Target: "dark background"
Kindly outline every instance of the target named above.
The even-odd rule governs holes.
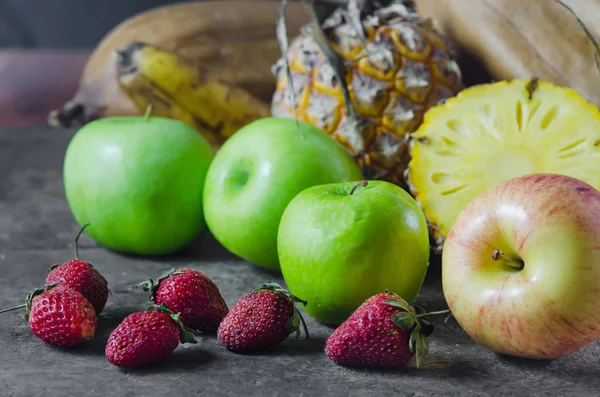
[[[93,48],[108,31],[125,19],[138,13],[161,5],[186,2],[190,0],[16,0],[0,0],[0,47],[5,48],[42,49],[86,49]]]

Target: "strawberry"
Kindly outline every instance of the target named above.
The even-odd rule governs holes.
[[[57,346],[66,347],[76,346],[93,339],[97,325],[96,313],[92,305],[77,291],[65,286],[53,284],[41,289],[35,289],[28,296],[26,302],[27,312],[25,316],[33,333],[43,341]]]
[[[175,313],[180,313],[182,323],[188,328],[198,331],[215,331],[229,310],[217,286],[204,274],[196,270],[184,269],[176,271],[172,269],[155,280],[150,280],[138,284],[134,288],[141,287],[145,291],[150,293],[150,300],[159,305],[165,305]]]
[[[197,343],[193,335],[181,324],[180,314],[174,314],[164,305],[152,305],[144,312],[137,312],[126,317],[123,321],[110,335],[105,350],[107,360],[112,364],[119,367],[128,368],[143,366],[160,361],[168,357],[178,347],[179,343]]]
[[[337,364],[351,366],[389,367],[402,366],[416,355],[416,363],[418,368],[429,349],[427,338],[433,331],[433,325],[424,319],[425,314],[422,309],[411,306],[398,295],[386,292],[374,296],[368,299],[343,323],[327,338],[325,350],[329,358]],[[436,314],[449,313],[445,310],[428,314]]]
[[[309,337],[308,330],[304,321],[296,307],[295,302],[307,303],[292,295],[278,284],[269,282],[264,284],[259,288],[241,297],[221,323],[218,330],[218,338],[228,350],[240,353],[261,350],[277,345],[284,341],[292,332],[296,332],[296,338],[300,335],[299,323],[302,322],[307,339]]]
[[[81,234],[88,225],[86,223],[75,238],[75,255],[76,259],[68,261],[62,264],[52,266],[46,280],[46,285],[58,283],[62,285],[67,286],[81,293],[94,307],[97,314],[102,312],[108,299],[109,291],[107,282],[91,264],[80,259],[78,253],[78,241]]]
[[[98,314],[102,312],[108,299],[109,292],[107,282],[93,267],[90,263],[75,258],[60,265],[53,266],[46,280],[46,285],[58,283],[71,288],[79,292],[91,303]]]

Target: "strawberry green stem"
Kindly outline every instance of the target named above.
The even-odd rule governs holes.
[[[448,309],[444,310],[425,313],[420,314],[416,315],[417,318],[432,315],[446,314],[450,313],[450,310]]]
[[[305,334],[307,340],[310,338],[308,328],[304,319],[299,310],[296,309],[297,314],[300,319],[300,321],[302,324]]]
[[[262,286],[254,291],[269,290],[280,293],[290,299],[294,308],[294,316],[297,315],[302,325],[307,339],[309,339],[309,335],[308,328],[304,319],[297,308],[295,303],[299,303],[306,307],[307,301],[301,299],[291,294],[291,292],[283,288],[282,286],[275,282],[269,281],[261,285]],[[299,336],[299,328],[296,328],[297,336]]]
[[[81,235],[87,226],[89,226],[89,223],[87,223],[81,228],[75,239],[75,258],[78,259],[79,259],[78,246],[78,242]]]
[[[24,308],[26,307],[26,304],[22,304],[22,305],[17,306],[6,309],[0,310],[0,314],[1,314],[12,311]]]

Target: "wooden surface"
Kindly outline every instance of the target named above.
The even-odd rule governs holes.
[[[474,344],[452,319],[446,325],[436,319],[437,330],[431,338],[431,353],[418,370],[413,363],[397,370],[383,371],[343,368],[332,363],[323,352],[324,341],[333,330],[307,318],[312,337],[309,341],[289,339],[274,351],[251,355],[236,355],[223,349],[213,335],[203,335],[199,344],[180,348],[167,361],[144,369],[123,371],[112,366],[104,359],[104,347],[109,334],[123,317],[146,306],[146,294],[128,290],[135,283],[160,274],[173,266],[188,266],[203,271],[218,284],[230,308],[241,295],[265,281],[280,279],[230,255],[206,233],[196,243],[178,255],[161,258],[144,258],[120,255],[97,246],[87,237],[83,236],[80,252],[82,258],[93,263],[109,282],[112,293],[96,337],[90,345],[70,350],[58,349],[45,344],[31,334],[19,312],[0,316],[0,395],[4,397],[69,396],[216,396],[235,395],[258,396],[451,396],[459,395],[552,396],[596,396],[600,394],[600,344],[595,343],[568,357],[552,361],[531,361],[496,355]],[[78,230],[65,201],[61,176],[64,152],[74,131],[53,130],[43,126],[0,129],[0,308],[19,304],[30,289],[41,285],[50,265],[72,258],[72,240]],[[417,302],[429,310],[444,309],[445,304],[441,291],[438,263],[434,261]]]

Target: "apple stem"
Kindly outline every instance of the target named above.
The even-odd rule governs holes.
[[[432,315],[446,314],[450,313],[450,310],[448,309],[444,310],[425,313],[419,314],[416,315],[417,318]]]
[[[508,255],[507,255],[502,251],[498,249],[495,249],[492,253],[492,260],[496,261],[501,259],[508,265],[518,270],[522,270],[524,267],[524,262],[519,258],[514,258]]]
[[[27,306],[24,304],[17,306],[11,308],[0,310],[0,314],[1,314],[12,311],[17,310],[23,308],[24,308]]]
[[[78,242],[81,235],[87,226],[89,226],[89,223],[87,223],[81,228],[75,239],[75,248],[74,246],[75,252],[75,258],[78,259],[79,259],[78,246]]]
[[[357,189],[361,187],[365,187],[368,185],[368,181],[364,180],[355,184],[350,190],[348,194],[348,195],[352,195],[356,190]]]
[[[144,120],[146,123],[149,119],[151,115],[153,108],[153,104],[150,103],[147,107],[144,116]]]

